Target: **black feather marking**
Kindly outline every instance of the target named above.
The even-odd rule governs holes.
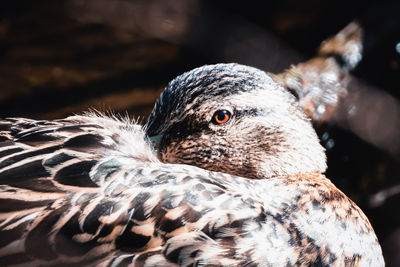
[[[39,192],[64,192],[63,190],[55,186],[52,180],[48,177],[44,178],[40,178],[32,179],[28,181],[24,180],[20,180],[10,183],[11,185],[19,188],[23,188]]]
[[[76,158],[63,152],[60,153],[56,154],[49,158],[44,161],[43,165],[49,167],[53,167],[60,164],[65,162],[71,159]]]
[[[165,255],[168,260],[175,263],[180,264],[181,264],[180,260],[180,256],[183,249],[187,248],[189,246],[181,246],[171,251],[168,251],[168,249],[164,250],[169,252]]]
[[[227,228],[238,228],[238,230],[241,230],[242,229],[244,224],[246,221],[246,219],[239,219],[241,220],[236,220],[230,223],[229,227]]]
[[[53,200],[32,201],[27,201],[15,199],[0,199],[0,211],[3,212],[9,212],[22,210],[45,206]]]
[[[98,146],[100,145],[100,143],[103,139],[101,136],[89,133],[80,135],[71,138],[66,141],[63,146],[67,148],[85,148],[89,147]]]
[[[139,194],[132,200],[132,202],[131,207],[134,211],[132,215],[132,218],[139,221],[144,221],[148,219],[149,215],[150,214],[146,214],[144,209],[145,203],[151,196],[149,193],[143,192]]]
[[[184,215],[182,215],[182,219],[185,221],[192,223],[197,222],[202,216],[201,212],[197,211],[190,207],[188,207]]]
[[[165,206],[161,203],[159,202],[152,210],[150,214],[154,217],[158,219],[157,220],[158,222],[160,217],[161,219],[167,212]]]
[[[22,151],[23,149],[19,147],[11,147],[11,148],[6,150],[0,151],[0,158],[8,156],[14,153],[17,153]]]
[[[111,210],[112,210],[116,203],[112,202],[103,200],[86,216],[83,226],[83,230],[88,233],[93,234],[97,232],[98,228],[100,225],[99,217],[109,215]],[[116,211],[115,208],[114,211]]]
[[[143,235],[137,234],[131,231],[131,228],[136,225],[133,221],[129,221],[129,222],[123,233],[118,237],[117,237],[115,242],[116,248],[128,251],[137,250],[141,250],[145,248],[146,244],[150,241],[151,237]]]
[[[79,215],[77,212],[60,230],[57,234],[54,240],[55,244],[56,252],[68,256],[82,256],[98,245],[97,239],[92,239],[86,242],[79,242],[74,240],[72,236],[82,233],[82,231],[79,226]],[[84,265],[82,260],[80,266]]]
[[[89,173],[93,166],[98,162],[95,160],[91,160],[87,161],[81,161],[67,166],[59,170],[53,179],[62,184],[67,185],[86,187],[97,187],[99,186],[90,179]]]
[[[36,159],[38,160],[31,161],[0,172],[0,181],[3,183],[12,185],[23,180],[29,180],[41,177],[48,177],[49,175],[48,171],[43,167],[41,159]]]
[[[34,142],[40,143],[44,143],[53,141],[59,139],[55,136],[51,135],[38,131],[39,132],[32,132],[28,134],[25,134],[18,138],[17,140],[18,142],[27,143],[36,143]],[[50,131],[51,133],[54,131]]]
[[[320,201],[318,201],[315,199],[313,199],[312,202],[313,208],[316,209],[320,209],[321,205]]]
[[[190,253],[190,257],[194,259],[195,257],[196,259],[197,254],[202,251],[198,249],[199,250],[194,250],[194,251]]]
[[[177,219],[173,220],[168,219],[164,217],[162,219],[156,222],[156,227],[160,229],[160,230],[168,233],[173,231],[183,226],[184,224],[182,220],[182,217],[178,217]]]
[[[111,232],[112,234],[113,229],[114,229],[112,225],[103,225],[103,226],[97,236],[100,237],[104,237],[110,234]]]
[[[7,245],[16,240],[20,239],[26,228],[29,223],[29,221],[25,221],[25,222],[20,224],[16,227],[8,230],[1,229],[0,247],[3,247]]]
[[[297,91],[297,90],[292,87],[288,86],[286,86],[287,91],[293,96],[295,97],[296,101],[299,101],[300,99],[300,97]]]
[[[0,162],[0,169],[15,163],[34,156],[46,154],[51,153],[60,148],[60,146],[56,145],[54,146],[52,146],[40,149],[34,150],[30,150],[24,153],[12,156],[1,161]]]

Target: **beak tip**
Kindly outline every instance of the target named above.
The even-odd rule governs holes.
[[[161,155],[160,150],[159,148],[161,143],[162,135],[156,135],[154,136],[150,136],[148,137],[150,142],[152,143],[154,149],[157,154],[157,157],[160,161],[161,159]]]
[[[161,141],[162,137],[162,135],[156,135],[154,136],[150,136],[149,139],[153,146],[158,150],[158,149],[160,146]]]

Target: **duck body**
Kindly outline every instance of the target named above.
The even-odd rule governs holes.
[[[95,266],[229,266],[384,266],[382,252],[372,227],[362,211],[321,173],[325,167],[322,147],[309,150],[313,156],[320,157],[304,164],[292,164],[291,168],[276,168],[282,162],[272,157],[269,149],[266,160],[276,160],[268,168],[268,161],[259,166],[260,152],[256,150],[267,146],[253,146],[254,155],[249,151],[247,163],[243,158],[231,160],[238,162],[236,169],[217,171],[225,160],[225,150],[220,151],[220,160],[199,162],[195,156],[191,164],[185,153],[181,154],[188,145],[189,135],[176,132],[180,139],[174,138],[172,129],[184,121],[194,128],[184,126],[201,141],[197,144],[189,143],[204,155],[213,155],[215,147],[201,142],[209,136],[218,135],[226,141],[233,136],[231,131],[239,129],[244,120],[236,110],[246,110],[231,99],[230,105],[217,106],[207,103],[211,109],[207,112],[199,102],[200,112],[184,103],[181,111],[168,102],[172,117],[158,119],[160,110],[165,108],[159,101],[144,128],[133,123],[95,115],[77,116],[55,121],[37,121],[25,119],[7,119],[0,122],[0,204],[0,264],[26,266]],[[226,68],[237,77],[249,78],[246,73],[255,74],[263,84],[263,74],[255,69],[235,64],[221,64],[202,68],[200,77],[208,77],[222,68]],[[291,140],[279,139],[275,154],[283,153],[285,161],[290,158],[305,160],[304,154],[296,152],[301,146],[294,143],[296,154],[289,151]],[[307,131],[309,123],[296,110],[293,123],[305,128],[305,144],[310,144],[316,133]],[[215,125],[214,110],[230,109],[231,119],[220,125]],[[157,156],[148,139],[148,135],[161,135],[161,141],[157,149],[162,161]],[[258,129],[272,125],[264,120],[271,112],[260,113],[253,109],[256,114],[260,114]],[[283,116],[289,116],[286,110],[294,104],[289,100],[290,105],[282,104]],[[279,125],[273,122],[274,130],[271,134],[285,132],[276,130]],[[271,147],[274,138],[270,135],[266,140]],[[178,79],[183,91],[188,87]],[[209,84],[220,85],[218,78]],[[192,115],[193,122],[187,119],[187,114]],[[256,167],[267,165],[260,171]],[[197,117],[205,112],[210,115]],[[200,121],[204,128],[197,128]],[[244,105],[250,109],[250,101]],[[264,140],[255,140],[258,145]],[[223,129],[215,126],[232,127]]]

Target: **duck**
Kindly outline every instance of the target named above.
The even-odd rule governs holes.
[[[293,266],[384,266],[381,247],[368,219],[358,206],[323,175],[327,167],[325,153],[311,124],[293,95],[264,72],[253,67],[232,63],[203,66],[182,74],[169,83],[156,102],[153,110],[143,125],[129,119],[92,113],[51,121],[11,118],[0,120],[0,265],[26,266]]]

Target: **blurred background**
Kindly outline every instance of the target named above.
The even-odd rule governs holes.
[[[352,73],[354,82],[349,85],[349,95],[342,101],[346,103],[345,113],[347,118],[357,110],[359,114],[351,119],[334,119],[314,124],[328,153],[328,177],[363,209],[373,224],[383,249],[387,266],[400,266],[400,81],[400,3],[377,1],[325,1],[319,0],[237,1],[165,0],[80,0],[58,1],[42,0],[32,1],[15,1],[3,1],[0,5],[0,117],[19,116],[37,119],[58,119],[93,108],[103,111],[110,110],[143,119],[149,114],[156,99],[168,81],[183,72],[202,65],[223,62],[236,62],[253,66],[274,73],[280,73],[292,65],[313,57],[321,41],[335,34],[353,20],[361,22],[364,32],[363,42],[364,50],[361,63]]]

